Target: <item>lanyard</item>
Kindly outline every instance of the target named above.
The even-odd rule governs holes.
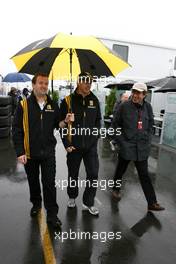
[[[142,110],[138,110],[138,120],[137,127],[139,130],[143,129],[142,116]]]
[[[140,108],[138,111],[138,121],[142,121],[142,110]]]

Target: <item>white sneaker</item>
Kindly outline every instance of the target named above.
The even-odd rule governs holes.
[[[98,208],[97,208],[93,206],[91,206],[89,207],[84,204],[83,205],[84,210],[88,210],[90,214],[94,215],[98,215],[99,213],[99,212]]]
[[[68,201],[67,206],[70,208],[74,208],[76,206],[75,199],[71,199],[71,197]]]

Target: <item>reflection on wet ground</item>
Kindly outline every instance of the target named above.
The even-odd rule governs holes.
[[[80,189],[80,193],[76,202],[77,206],[75,209],[67,209],[67,194],[65,188],[62,192],[58,187],[58,202],[60,206],[59,216],[63,223],[62,231],[69,233],[70,231],[77,233],[77,239],[65,239],[63,243],[59,240],[54,231],[49,229],[50,237],[54,254],[54,259],[49,263],[76,264],[113,264],[117,263],[124,264],[158,264],[171,264],[175,263],[176,255],[176,229],[175,225],[176,213],[176,179],[175,175],[176,167],[176,151],[163,146],[159,147],[155,144],[152,148],[151,155],[149,161],[149,172],[157,193],[158,199],[166,208],[166,211],[155,213],[147,213],[146,207],[147,207],[138,179],[136,171],[132,163],[130,165],[124,177],[122,192],[122,199],[118,205],[111,197],[110,189],[99,188],[97,192],[96,205],[100,210],[100,216],[97,218],[91,216],[86,212],[82,210],[82,199],[83,189]],[[47,250],[47,245],[43,246],[43,241],[41,238],[39,225],[37,220],[30,220],[29,213],[30,208],[28,188],[24,171],[23,166],[17,164],[12,142],[8,139],[0,140],[0,228],[0,263],[7,264],[39,264],[47,263],[43,250]],[[100,171],[99,178],[105,180],[112,179],[118,154],[111,152],[108,140],[105,139],[99,142]],[[60,140],[58,138],[57,151],[57,179],[66,179],[67,175],[66,160],[63,147]],[[121,231],[121,239],[108,239],[109,232],[116,234]],[[80,240],[78,236],[82,232],[89,233],[90,238]],[[81,166],[80,173],[80,178],[85,179],[85,171],[83,166]],[[91,236],[95,233],[99,235],[98,239]]]

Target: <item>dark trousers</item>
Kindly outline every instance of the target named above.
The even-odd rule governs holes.
[[[41,188],[40,186],[39,171],[41,167],[41,178],[43,189],[43,191],[44,205],[47,211],[47,214],[51,214],[50,215],[59,213],[58,212],[58,206],[56,202],[56,194],[55,179],[56,167],[55,156],[53,156],[46,159],[28,159],[27,163],[25,166],[25,170],[26,172],[29,185],[30,196],[30,200],[33,204],[34,205],[41,205],[42,198],[41,195]]]
[[[149,176],[148,173],[148,160],[143,160],[145,161],[134,161],[138,174],[143,191],[147,201],[148,205],[150,205],[157,202],[155,192]],[[115,173],[114,178],[114,190],[121,190],[119,189],[121,188],[116,186],[116,181],[118,180],[122,180],[123,175],[125,172],[127,168],[130,161],[129,160],[125,160],[121,157],[119,155],[118,160],[118,162]]]
[[[68,177],[68,186],[67,191],[69,198],[75,199],[78,195],[79,191],[78,180],[79,170],[82,159],[84,163],[86,171],[86,187],[83,196],[83,203],[88,206],[93,206],[94,204],[94,200],[96,193],[96,189],[98,189],[94,186],[92,186],[92,183],[96,180],[98,180],[99,160],[98,161],[97,147],[93,147],[88,150],[73,151],[73,152],[67,154]],[[70,180],[74,181],[75,185],[69,183],[72,181]]]

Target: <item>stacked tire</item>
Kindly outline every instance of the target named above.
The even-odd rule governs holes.
[[[10,96],[0,96],[0,138],[6,138],[10,136],[11,126],[11,113],[12,109],[11,98]]]

